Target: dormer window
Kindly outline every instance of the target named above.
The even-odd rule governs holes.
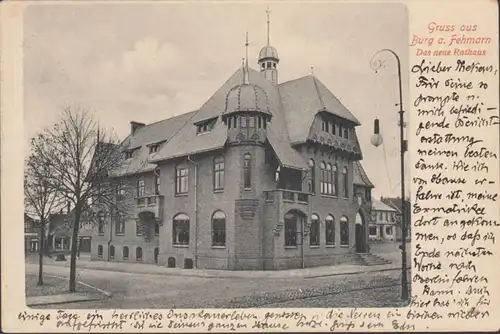
[[[125,154],[125,159],[131,159],[133,156],[133,151],[126,151]]]
[[[214,119],[213,119],[197,124],[197,134],[201,134],[209,132],[212,130],[216,122],[217,118],[216,118]]]
[[[158,152],[159,148],[159,145],[153,145],[149,147],[149,153],[152,154]]]

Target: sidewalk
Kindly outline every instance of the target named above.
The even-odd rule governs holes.
[[[77,269],[86,269],[145,274],[164,275],[208,278],[255,278],[274,279],[311,278],[340,275],[359,274],[371,272],[376,272],[401,269],[399,261],[391,264],[370,266],[350,265],[343,265],[274,271],[235,271],[223,270],[201,269],[193,269],[171,268],[150,264],[98,261],[92,261],[87,258],[80,258],[77,261]],[[70,259],[64,262],[58,262],[48,259],[44,262],[46,266],[70,267]]]
[[[93,296],[88,294],[82,293],[64,293],[66,294],[40,296],[26,297],[26,305],[29,307],[33,306],[46,305],[59,304],[75,302],[92,301],[100,300],[101,298],[98,296]]]

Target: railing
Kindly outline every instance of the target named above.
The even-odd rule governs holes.
[[[146,196],[136,197],[136,204],[138,213],[146,211],[153,212],[156,218],[162,220],[163,218],[163,195],[144,195]]]
[[[282,200],[283,202],[294,203],[304,204],[308,204],[309,197],[309,193],[306,193],[298,191],[285,189],[275,189],[271,190],[265,191],[264,192],[266,202],[273,202],[276,200]]]
[[[146,196],[138,197],[136,199],[136,204],[139,206],[154,206],[157,204],[159,195],[144,195]]]

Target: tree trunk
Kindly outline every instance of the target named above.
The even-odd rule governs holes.
[[[38,281],[37,285],[40,286],[44,284],[43,279],[43,258],[45,247],[44,248],[45,226],[45,222],[42,221],[41,224],[40,233],[39,254],[39,268]]]
[[[70,292],[76,292],[76,269],[77,247],[77,241],[79,229],[79,225],[81,213],[81,205],[79,202],[75,207],[75,213],[73,225],[71,248],[70,272],[69,289]]]

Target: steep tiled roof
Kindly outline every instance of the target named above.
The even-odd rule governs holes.
[[[163,146],[161,150],[153,157],[149,161],[153,163],[165,160],[197,153],[218,149],[223,147],[226,141],[227,135],[226,129],[220,117],[218,118],[214,127],[210,132],[197,135],[195,123],[220,116],[224,113],[225,109],[227,93],[235,86],[243,83],[243,71],[239,68],[221,88],[194,114],[171,140]],[[263,89],[267,94],[269,106],[269,112],[274,116],[268,127],[268,138],[282,164],[288,167],[304,169],[307,167],[301,156],[291,147],[281,103],[281,98],[278,90],[256,70],[249,69],[249,82]]]
[[[223,124],[220,116],[225,112],[227,94],[234,87],[243,83],[243,71],[240,67],[233,74],[198,110],[140,128],[126,140],[125,146],[131,149],[140,147],[139,151],[118,171],[119,175],[150,171],[154,169],[156,163],[193,154],[219,149],[225,145],[227,137],[226,128]],[[283,166],[300,169],[306,169],[307,165],[302,157],[291,145],[298,142],[304,142],[307,138],[314,116],[321,111],[331,113],[359,125],[359,122],[317,78],[310,76],[291,81],[275,86],[258,71],[249,68],[248,74],[250,83],[257,86],[265,92],[269,106],[268,110],[273,116],[268,128],[268,139]],[[196,123],[215,118],[216,121],[211,131],[201,134],[197,134]],[[157,153],[150,155],[146,144],[165,140]],[[368,185],[372,186],[364,172],[361,180],[368,180]]]
[[[190,119],[196,114],[196,111],[190,112],[147,125],[138,129],[125,140],[121,145],[126,149],[136,149],[134,153],[134,157],[125,161],[121,167],[117,168],[110,172],[110,176],[120,176],[137,173],[150,171],[154,169],[155,165],[148,162],[148,159],[152,157],[149,152],[149,148],[147,145],[164,141],[168,142],[186,123]]]
[[[309,134],[310,126],[313,122],[314,116],[320,111],[325,111],[346,119],[357,125],[361,124],[349,111],[328,89],[324,84],[319,81],[316,77],[310,75],[280,84],[279,83],[278,88],[280,93],[290,139],[292,143],[305,142]]]
[[[353,184],[373,188],[374,186],[369,179],[363,167],[362,166],[360,161],[354,161],[353,163],[354,175],[353,180]]]
[[[397,210],[390,206],[389,206],[384,203],[377,200],[372,200],[372,210],[377,211],[384,211],[393,212],[397,212]]]

